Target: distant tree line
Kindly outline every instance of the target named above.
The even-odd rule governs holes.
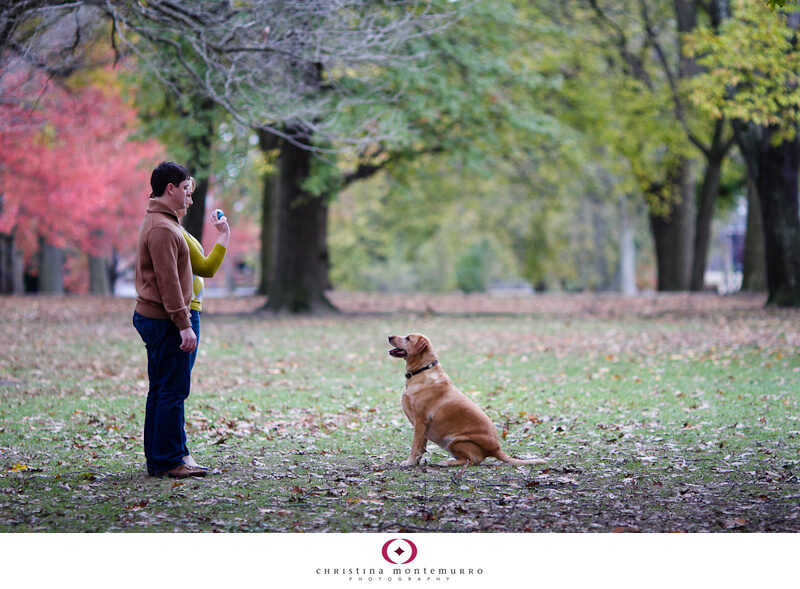
[[[753,229],[748,231],[746,285],[759,289],[758,270],[764,270],[770,304],[800,305],[800,221],[798,217],[798,13],[777,0],[766,5],[738,0],[512,1],[458,2],[276,1],[271,0],[132,3],[112,0],[72,2],[39,0],[5,5],[0,14],[0,89],[5,103],[13,86],[7,73],[24,68],[60,81],[109,61],[128,59],[136,64],[139,114],[146,132],[182,155],[200,181],[195,207],[185,223],[194,234],[201,234],[211,154],[224,121],[255,132],[265,165],[262,178],[260,287],[272,312],[321,312],[333,310],[324,293],[329,286],[329,204],[342,190],[379,175],[396,187],[443,165],[479,186],[488,175],[503,176],[497,185],[524,192],[522,207],[554,211],[562,200],[599,194],[623,211],[638,200],[646,207],[655,251],[658,290],[701,290],[704,286],[711,222],[733,156],[744,163]],[[543,242],[533,229],[537,221],[523,213],[527,225],[509,222],[505,239],[522,275],[535,281]],[[0,277],[13,273],[18,236],[0,210]],[[472,244],[474,260],[483,259],[492,246],[479,240]],[[9,167],[0,170],[0,188],[10,201]]]

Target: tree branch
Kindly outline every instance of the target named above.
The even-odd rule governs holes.
[[[266,130],[298,146],[328,153],[391,139],[390,126],[382,124],[382,117],[390,117],[385,105],[396,99],[396,89],[375,82],[377,70],[400,61],[412,62],[426,55],[411,48],[411,40],[436,34],[456,21],[460,12],[475,2],[460,2],[442,11],[428,0],[401,0],[379,4],[366,0],[252,0],[242,3],[196,0],[191,3],[168,0],[133,2],[126,0],[24,0],[12,9],[0,9],[0,46],[14,37],[20,26],[40,10],[58,10],[57,15],[93,7],[99,8],[112,24],[111,46],[118,61],[121,45],[137,55],[141,63],[152,70],[156,78],[180,96],[203,94],[224,108],[237,121],[250,128]],[[286,124],[311,131],[308,137],[301,141],[280,131]],[[330,146],[320,151],[312,146],[311,141]],[[20,52],[28,50],[18,39]],[[83,43],[82,30],[75,41]]]
[[[705,145],[690,129],[686,119],[685,110],[680,95],[676,80],[676,77],[670,66],[664,50],[658,39],[658,35],[652,22],[647,5],[647,0],[640,0],[640,8],[647,35],[648,41],[655,50],[659,62],[668,82],[673,103],[673,110],[678,121],[687,137],[706,157],[710,157],[710,147]]]
[[[629,43],[625,30],[608,16],[599,5],[597,0],[588,0],[589,4],[594,11],[599,20],[607,26],[612,32],[612,42],[617,48],[624,62],[630,69],[634,76],[645,84],[650,90],[654,89],[652,81],[646,70],[643,66],[643,62],[632,54],[629,48]]]

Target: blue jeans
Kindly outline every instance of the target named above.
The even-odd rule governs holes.
[[[190,312],[191,324],[193,330],[197,338],[197,345],[195,349],[191,354],[191,362],[190,360],[191,368],[193,369],[199,348],[200,338],[200,311],[192,309]]]
[[[184,425],[184,402],[190,391],[191,355],[180,350],[181,339],[179,331],[173,322],[167,319],[151,319],[134,312],[133,323],[147,348],[149,385],[144,424],[144,449],[148,474],[158,474],[183,464],[183,457],[188,454]]]

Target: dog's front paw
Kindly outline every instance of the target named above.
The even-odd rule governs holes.
[[[410,458],[400,463],[400,467],[403,468],[414,466],[418,465],[418,460],[414,460]]]

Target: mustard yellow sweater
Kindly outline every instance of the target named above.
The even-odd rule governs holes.
[[[202,302],[204,291],[204,277],[213,277],[221,265],[226,253],[227,248],[217,243],[208,256],[204,255],[203,247],[198,240],[183,228],[183,234],[189,248],[190,259],[193,276],[193,297],[190,303],[190,309],[200,311],[202,310]]]

